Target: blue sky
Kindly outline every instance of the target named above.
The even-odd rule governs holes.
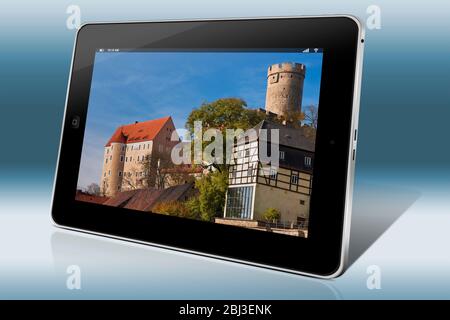
[[[265,98],[267,69],[269,65],[282,62],[298,62],[306,65],[306,71],[302,105],[318,104],[322,63],[322,54],[293,52],[141,52],[104,52],[96,54],[89,104],[78,186],[85,187],[92,182],[99,183],[102,167],[103,147],[116,128],[121,125],[168,116],[172,116],[177,129],[184,128],[185,121],[192,109],[198,107],[203,103],[226,97],[237,97],[245,100],[249,108],[264,108]]]

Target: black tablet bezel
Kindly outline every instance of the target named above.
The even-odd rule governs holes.
[[[352,139],[352,118],[358,43],[360,39],[360,26],[353,17],[337,17],[249,19],[225,20],[87,24],[80,29],[77,35],[63,128],[53,200],[52,215],[54,222],[59,226],[77,229],[164,246],[291,271],[324,276],[334,275],[341,266],[341,261],[349,161],[350,144]],[[77,201],[75,197],[95,52],[99,48],[142,48],[160,50],[243,50],[305,48],[323,48],[323,57],[319,117],[310,212],[309,235],[307,239],[230,226],[124,209]]]

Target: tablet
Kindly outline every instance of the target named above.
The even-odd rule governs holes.
[[[214,20],[85,24],[77,33],[65,110],[52,205],[52,219],[57,226],[221,259],[289,272],[326,278],[336,277],[344,270],[348,244],[358,116],[362,53],[364,38],[362,24],[352,16],[327,16]]]

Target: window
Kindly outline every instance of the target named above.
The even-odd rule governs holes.
[[[104,172],[104,177],[106,177],[106,172]]]
[[[122,172],[120,170],[118,173],[119,178],[120,177],[122,176]]]
[[[270,179],[275,180],[277,179],[277,170],[273,168],[271,168],[270,171],[269,175]]]
[[[137,161],[141,160],[140,159],[140,156],[138,154]]]
[[[109,154],[109,148],[108,147],[106,151],[108,151],[105,153]]]
[[[251,219],[252,214],[251,210],[252,206],[253,192],[253,186],[247,186],[245,187],[229,188],[227,192],[227,199],[225,216],[230,218],[247,219]]]
[[[120,191],[121,187],[122,186],[118,185],[117,190]]]
[[[128,162],[128,157],[126,157],[125,160],[125,162]]]
[[[108,161],[108,158],[106,158],[105,162],[107,165]]]
[[[130,156],[130,163],[132,160],[132,156]]]
[[[305,157],[304,159],[304,163],[306,167],[310,167],[312,163],[312,158],[310,157]]]
[[[139,143],[138,150],[142,149],[141,148],[141,145]]]
[[[284,160],[285,158],[285,152],[283,151],[281,151],[279,152],[280,160]]]
[[[124,157],[122,154],[120,157],[120,162],[123,162],[124,158]]]
[[[248,176],[252,176],[253,172],[253,167],[254,166],[250,165],[249,166],[247,173]]]
[[[232,178],[236,178],[236,176],[237,172],[235,167],[233,167],[232,172]]]
[[[112,154],[110,157],[110,160],[112,160]]]
[[[292,174],[291,177],[291,184],[293,184],[297,185],[298,183],[299,178],[298,174]]]
[[[300,200],[300,205],[305,205],[305,200]]]
[[[245,152],[245,157],[249,157],[250,155],[250,149],[246,149]]]
[[[111,170],[109,170],[108,173],[109,177],[111,174]]]

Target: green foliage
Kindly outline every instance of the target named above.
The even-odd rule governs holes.
[[[184,203],[179,201],[168,201],[166,202],[158,202],[152,209],[152,211],[157,213],[175,216],[185,216],[187,213],[187,209]]]
[[[241,129],[244,131],[254,126],[260,122],[265,118],[265,113],[254,109],[248,109],[245,101],[238,98],[224,98],[208,103],[204,103],[198,108],[192,110],[186,122],[186,127],[192,135],[194,132],[194,124],[197,120],[202,122],[202,128],[203,132],[211,128],[217,129],[222,133],[223,139],[223,157],[226,157],[226,142],[227,138],[225,129]],[[228,167],[226,164],[225,158],[223,158],[220,164],[216,163],[210,164],[219,171],[226,171]],[[203,149],[212,142],[207,141],[203,141]]]
[[[194,127],[194,121],[202,121],[203,129],[214,128],[224,131],[226,129],[239,129],[246,130],[252,127],[264,119],[265,114],[253,109],[246,108],[247,104],[244,100],[237,98],[222,98],[210,103],[203,103],[199,108],[193,109],[189,116],[186,123],[186,127],[192,134]]]
[[[190,216],[196,219],[200,219],[201,214],[200,207],[200,203],[198,195],[193,197],[192,197],[188,200],[187,200],[185,204],[190,213]]]
[[[199,213],[192,209],[190,205],[191,200],[183,202],[184,201],[174,201],[160,202],[155,205],[152,209],[153,212],[168,215],[186,218],[197,219],[199,218]]]
[[[206,221],[212,221],[214,217],[222,214],[225,203],[225,196],[228,185],[228,172],[224,172],[214,171],[204,176],[195,183],[196,187],[199,191],[198,202],[192,203],[192,206],[200,212],[200,219]]]
[[[267,208],[265,212],[263,214],[263,218],[267,221],[272,222],[280,219],[280,213],[277,209],[270,207],[271,208]]]

